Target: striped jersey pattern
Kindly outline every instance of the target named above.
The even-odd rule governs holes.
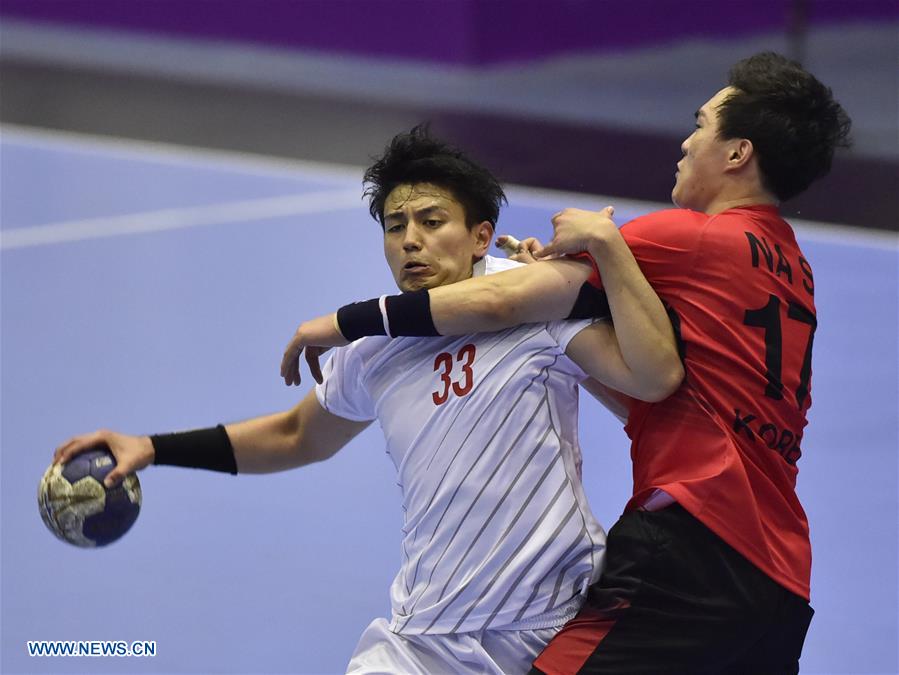
[[[320,403],[327,411],[350,420],[379,420],[389,453],[397,471],[403,506],[402,566],[391,587],[392,631],[406,634],[438,634],[521,627],[536,628],[559,624],[552,612],[568,603],[599,577],[606,535],[589,510],[580,480],[581,455],[577,440],[577,383],[586,376],[563,352],[569,340],[590,323],[561,321],[523,326],[501,332],[456,337],[404,338],[368,337],[335,351],[324,370],[324,382],[315,389]],[[487,257],[487,273],[509,266],[508,262]]]

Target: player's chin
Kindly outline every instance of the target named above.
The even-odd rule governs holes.
[[[690,182],[684,171],[681,171],[676,174],[675,184],[672,189],[671,195],[671,199],[674,204],[680,208],[692,208],[690,205]]]
[[[436,286],[440,285],[437,279],[432,276],[410,276],[402,278],[398,284],[402,292],[409,292],[433,288]]]

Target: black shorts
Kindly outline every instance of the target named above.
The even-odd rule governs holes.
[[[533,673],[559,674],[580,673],[680,673],[692,675],[702,673],[778,675],[799,672],[799,656],[813,612],[808,601],[778,585],[677,504],[656,512],[633,511],[624,515],[609,532],[605,572],[592,588],[582,611],[560,631],[535,661]]]

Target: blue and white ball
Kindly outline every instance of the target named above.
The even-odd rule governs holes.
[[[107,489],[103,483],[104,478],[115,467],[116,461],[107,448],[97,448],[79,454],[63,465],[50,465],[39,483],[38,502],[41,516],[45,524],[58,538],[80,547],[93,547],[104,546],[118,539],[127,532],[137,519],[142,501],[141,488],[136,474],[131,473],[117,486]]]

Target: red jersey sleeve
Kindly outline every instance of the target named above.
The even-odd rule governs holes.
[[[636,218],[624,224],[619,230],[635,257],[643,273],[652,284],[680,276],[693,265],[697,253],[703,225],[709,218],[704,214],[681,210],[665,210]],[[601,275],[595,261],[588,253],[582,253],[572,257],[589,261],[593,269],[587,282],[597,288],[602,289]]]

